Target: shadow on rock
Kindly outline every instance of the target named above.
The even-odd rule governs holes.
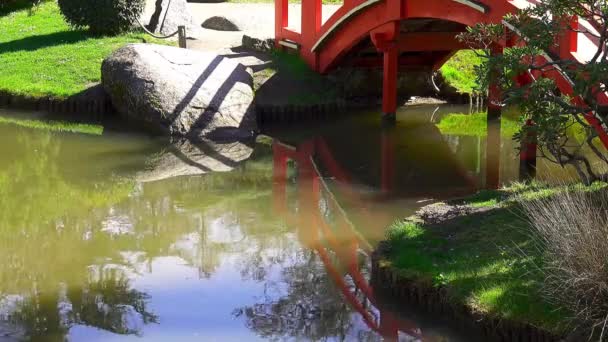
[[[206,139],[208,134],[217,136],[221,132],[239,129],[246,135],[256,131],[256,119],[253,103],[254,96],[252,75],[245,66],[230,59],[213,54],[150,44],[132,44],[118,50],[102,63],[102,83],[112,100],[113,105],[121,116],[128,121],[139,122],[141,126],[173,136],[186,137],[197,140]]]

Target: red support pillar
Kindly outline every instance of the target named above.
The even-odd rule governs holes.
[[[400,21],[394,21],[381,26],[373,30],[370,34],[372,41],[378,50],[384,54],[383,69],[383,118],[390,122],[394,122],[397,108],[397,84],[399,56],[398,41],[400,33]]]
[[[383,194],[388,194],[392,192],[394,188],[395,178],[395,143],[394,139],[395,135],[394,129],[390,127],[385,127],[382,132],[381,139],[381,189]]]
[[[318,70],[318,65],[317,54],[311,51],[310,49],[315,43],[322,25],[322,0],[302,0],[301,35],[303,49],[301,51],[302,56],[314,70]]]
[[[310,248],[316,248],[318,245],[317,224],[316,219],[318,212],[318,198],[320,189],[318,181],[318,175],[315,174],[315,170],[311,159],[314,154],[315,146],[314,141],[308,141],[298,146],[297,151],[297,156],[298,174],[297,178],[298,196],[298,239]],[[316,233],[310,235],[311,231]]]
[[[383,118],[389,121],[393,121],[396,119],[397,101],[397,89],[398,67],[398,61],[399,53],[397,47],[391,47],[384,52],[383,81]]]
[[[559,52],[561,57],[564,58],[568,57],[574,52],[578,51],[578,32],[580,24],[579,23],[579,19],[577,15],[563,19],[565,24],[566,28],[563,34],[559,40]]]
[[[398,323],[393,314],[385,310],[380,312],[380,317],[379,332],[385,340],[390,341],[398,341],[399,333],[399,327]]]
[[[280,46],[278,42],[283,38],[282,36],[283,28],[288,27],[288,21],[289,17],[288,12],[288,0],[275,0],[275,45],[278,49]]]
[[[284,213],[285,209],[287,206],[286,200],[287,200],[286,194],[287,172],[287,164],[288,158],[282,146],[275,141],[273,145],[273,207],[276,214]]]

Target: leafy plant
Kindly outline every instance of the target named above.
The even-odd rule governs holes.
[[[581,179],[586,183],[605,178],[583,153],[586,149],[592,151],[604,167],[608,166],[608,156],[598,146],[598,133],[585,119],[604,119],[598,95],[606,90],[608,75],[608,55],[603,53],[608,41],[608,2],[595,0],[546,0],[512,15],[508,15],[503,19],[512,30],[506,35],[503,24],[479,24],[458,37],[477,50],[486,61],[478,72],[480,84],[489,85],[491,76],[499,84],[505,104],[511,104],[520,107],[524,121],[531,120],[536,125],[525,127],[515,138],[521,140],[532,135],[537,135],[538,144],[544,157],[563,166],[571,165],[576,169]],[[580,64],[557,50],[564,38],[573,33],[583,32],[598,43],[588,63]],[[558,83],[552,78],[544,77],[548,74],[563,75],[573,86],[573,93],[565,95],[559,90]],[[493,54],[489,51],[506,40],[509,47],[501,54]],[[588,22],[593,29],[578,25],[571,18],[578,17]],[[572,136],[573,127],[584,135]]]
[[[144,0],[59,0],[58,2],[62,13],[67,22],[74,27],[81,29],[88,28],[93,34],[115,35],[132,29],[143,11],[145,3]]]
[[[17,10],[24,9],[30,9],[30,15],[33,14],[34,9],[44,0],[2,0],[0,3],[0,16]]]

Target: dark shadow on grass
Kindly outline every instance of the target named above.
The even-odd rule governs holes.
[[[0,17],[11,13],[17,11],[27,9],[32,9],[33,5],[29,1],[25,0],[13,0],[15,1],[7,0],[1,0],[0,3]]]
[[[32,36],[3,43],[0,43],[0,53],[16,52],[21,51],[33,51],[44,48],[67,44],[73,44],[90,38],[90,35],[85,31],[75,31],[65,31],[42,35]]]

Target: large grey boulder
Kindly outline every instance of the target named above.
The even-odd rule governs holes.
[[[145,126],[170,135],[194,138],[229,139],[250,137],[256,129],[256,121],[253,103],[254,96],[252,72],[244,66],[227,58],[210,53],[206,53],[172,47],[149,44],[130,44],[118,50],[105,60],[102,65],[102,84],[120,115],[126,120],[141,123]]]
[[[170,35],[177,31],[178,26],[186,26],[187,37],[199,37],[201,34],[201,29],[195,21],[189,8],[186,0],[155,0],[154,11],[149,19],[148,28],[152,32],[164,35]]]
[[[182,176],[200,175],[212,172],[227,172],[232,170],[240,164],[250,158],[253,152],[254,141],[252,139],[245,141],[235,141],[225,142],[203,141],[195,142],[182,138],[172,142],[172,144],[148,162],[148,170],[141,172],[137,175],[137,180],[141,182],[150,182]]]

